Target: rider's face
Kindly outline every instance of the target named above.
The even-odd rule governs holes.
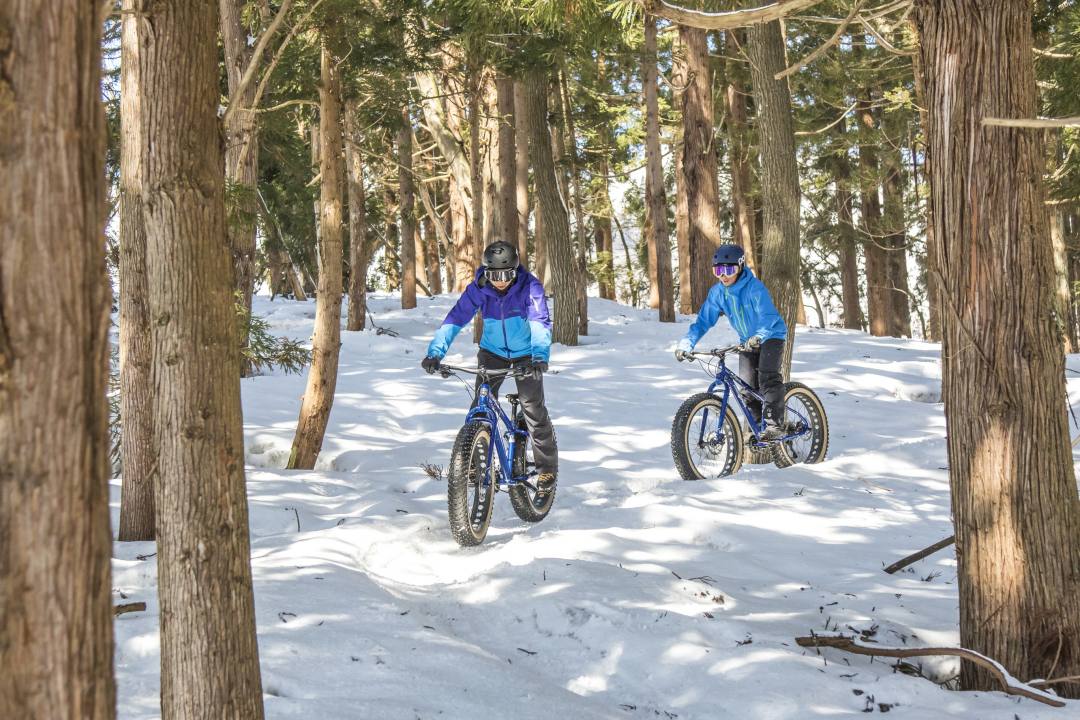
[[[500,292],[504,291],[511,285],[512,281],[494,281],[494,280],[490,282],[496,290]]]
[[[725,287],[729,287],[733,285],[737,280],[741,273],[737,273],[732,275],[724,275],[719,277],[720,281]]]

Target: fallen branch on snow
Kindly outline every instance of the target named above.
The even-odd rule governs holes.
[[[133,603],[127,603],[114,606],[114,616],[118,616],[125,613],[142,611],[146,610],[146,602],[135,602]]]
[[[884,571],[888,574],[892,574],[954,543],[955,541],[955,536],[950,536],[932,545],[906,557],[886,567]]]
[[[1054,695],[1037,689],[1019,681],[1008,673],[997,661],[974,651],[963,648],[946,647],[902,648],[863,644],[853,638],[845,636],[824,636],[814,635],[807,637],[796,637],[796,643],[802,647],[831,647],[856,654],[886,657],[957,656],[977,664],[988,670],[1000,683],[1007,694],[1022,696],[1055,707],[1065,707],[1066,703]]]

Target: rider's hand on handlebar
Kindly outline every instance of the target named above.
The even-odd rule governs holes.
[[[760,336],[755,335],[748,338],[744,344],[747,351],[754,351],[760,348],[762,341]]]
[[[675,356],[676,360],[680,362],[693,360],[693,356],[691,352],[680,347],[675,349]]]
[[[435,357],[427,356],[421,362],[421,367],[429,374],[433,374],[439,370],[440,366],[440,359]]]

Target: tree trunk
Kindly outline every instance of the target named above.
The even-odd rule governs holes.
[[[400,214],[401,252],[402,276],[401,309],[411,309],[416,307],[417,254],[415,248],[416,237],[415,200],[412,154],[412,129],[407,103],[401,111],[401,126],[397,132],[398,166]]]
[[[673,143],[674,170],[676,198],[675,197],[676,243],[678,258],[679,286],[678,293],[679,312],[686,314],[694,313],[698,308],[692,304],[692,290],[689,237],[690,231],[688,203],[683,164],[683,150],[684,140],[683,125],[681,121],[676,128]],[[685,90],[688,81],[688,71],[685,45],[682,41],[680,34],[673,36],[672,85],[674,106],[682,109]]]
[[[929,315],[928,340],[939,342],[942,336],[941,305],[941,294],[936,261],[937,253],[929,202],[926,203],[925,238],[926,247],[925,258],[927,299]],[[912,58],[916,102],[919,108],[919,123],[925,137],[927,130],[927,117],[925,91],[925,76],[920,57],[917,53]],[[929,173],[929,162],[925,148],[922,157],[923,173]]]
[[[851,190],[851,169],[846,146],[843,140],[846,133],[845,124],[842,120],[836,135],[843,145],[835,154],[832,162],[835,188],[838,243],[839,247],[843,314],[843,325],[845,329],[861,330],[863,325],[858,278],[857,243],[855,229],[853,223],[853,198]]]
[[[883,224],[886,236],[883,241],[889,249],[887,253],[887,273],[890,296],[889,308],[890,312],[889,323],[890,335],[894,337],[912,337],[907,260],[907,231],[903,188],[906,182],[901,154],[901,145],[904,133],[898,125],[902,121],[898,113],[890,113],[884,124],[887,132],[884,165],[885,176],[882,183],[884,206]]]
[[[252,48],[247,42],[249,33],[242,20],[243,2],[239,0],[220,0],[220,25],[229,94],[240,107],[228,115],[225,125],[225,161],[227,224],[228,238],[233,257],[234,285],[238,300],[248,317],[251,311],[256,267],[256,219],[258,212],[256,192],[258,177],[258,129],[257,116],[252,110],[257,84],[250,81],[242,97],[236,97],[244,71],[252,59]],[[242,324],[238,347],[246,348],[248,344],[248,324]],[[250,376],[253,370],[245,356],[241,358],[241,372],[244,377]]]
[[[1056,320],[1060,328],[1064,343],[1065,353],[1072,353],[1077,352],[1076,329],[1071,319],[1071,297],[1068,274],[1068,254],[1064,234],[1064,222],[1061,212],[1054,210],[1050,212],[1049,229],[1055,269],[1056,286],[1054,311]]]
[[[499,74],[496,79],[499,124],[498,129],[498,143],[500,239],[512,244],[518,244],[518,221],[516,175],[517,171],[516,158],[514,83],[512,78],[504,74]],[[519,252],[523,259],[525,253]]]
[[[683,151],[682,165],[683,183],[687,203],[689,256],[688,260],[691,289],[691,305],[695,310],[701,307],[715,281],[712,271],[712,254],[721,243],[718,210],[717,164],[714,132],[712,78],[705,30],[680,26],[679,33],[685,52],[687,67],[687,83],[682,95]]]
[[[583,202],[579,169],[577,158],[577,138],[573,116],[570,94],[565,72],[559,72],[560,104],[569,136],[571,151],[568,155],[570,172],[571,196],[575,218],[576,262],[575,267],[577,274],[576,284],[578,297],[578,335],[588,336],[587,253],[587,240],[585,235]]]
[[[755,272],[759,269],[755,252],[753,209],[751,197],[752,182],[751,177],[750,148],[747,129],[747,89],[742,77],[742,70],[733,62],[729,62],[725,95],[725,104],[727,112],[726,122],[728,131],[730,167],[732,182],[731,196],[734,233],[734,242],[744,248],[747,262]],[[727,30],[725,36],[729,55],[734,55],[736,46],[745,46],[745,30]]]
[[[468,119],[470,139],[469,148],[469,156],[471,179],[472,214],[470,219],[471,229],[471,258],[473,269],[482,265],[484,245],[483,182],[481,163],[482,159],[482,148],[480,140],[481,117],[480,106],[483,79],[480,70],[474,68],[471,72],[467,93],[468,99]],[[478,312],[474,317],[473,326],[473,343],[478,344],[482,336],[483,326],[482,318]],[[473,276],[471,272],[469,276],[470,282]]]
[[[422,220],[424,254],[426,265],[426,278],[430,292],[435,295],[443,293],[440,268],[439,247],[436,226],[430,215],[425,215]]]
[[[645,15],[645,46],[641,63],[645,102],[646,124],[646,164],[645,194],[646,216],[644,230],[647,242],[651,288],[650,307],[658,308],[660,322],[675,322],[671,255],[660,141],[657,76],[657,62],[656,17]]]
[[[345,151],[349,213],[349,236],[350,244],[347,331],[362,331],[366,324],[366,289],[370,251],[368,247],[367,232],[366,197],[363,174],[363,158],[359,148],[361,139],[356,116],[357,107],[356,101],[352,100],[345,105]]]
[[[866,91],[864,96],[858,100],[857,111],[860,124],[859,143],[860,193],[860,214],[865,239],[863,244],[866,269],[867,301],[870,333],[875,336],[889,336],[890,305],[891,295],[888,278],[888,258],[884,246],[879,189],[879,172],[877,151],[875,145],[877,138],[877,122],[872,109],[870,91]]]
[[[110,293],[105,273],[104,214],[104,120],[101,109],[101,22],[97,3],[16,0],[0,5],[4,60],[0,64],[0,150],[4,165],[0,178],[0,644],[0,717],[33,720],[110,720],[115,717],[108,468],[108,413],[105,401]]]
[[[141,162],[140,150],[146,144],[139,134],[143,131],[143,98],[139,91],[140,41],[147,36],[141,0],[124,0],[122,23],[121,102],[120,251],[119,283],[120,391],[122,491],[118,540],[123,541],[146,541],[155,538],[154,486],[157,464],[153,417],[154,390],[151,375],[151,322],[148,305],[149,290],[146,262],[146,241],[141,190],[146,184],[146,167]]]
[[[342,289],[342,199],[343,156],[340,121],[341,109],[341,88],[336,61],[325,46],[321,49],[320,118],[321,153],[320,162],[320,198],[319,273],[316,312],[311,362],[288,466],[289,469],[313,469],[321,448],[333,402],[337,379],[340,344],[340,316]]]
[[[551,273],[551,290],[554,296],[553,328],[552,335],[553,342],[577,346],[577,309],[573,250],[570,238],[567,211],[559,192],[552,152],[550,134],[546,123],[549,70],[540,65],[527,70],[524,76],[526,111],[533,120],[530,124],[530,157],[534,173],[539,210],[543,213],[545,238],[550,253]]]
[[[517,241],[521,263],[527,268],[531,266],[528,260],[529,192],[529,157],[528,152],[529,120],[527,115],[523,110],[525,103],[524,85],[521,80],[515,79],[513,83],[515,114],[515,159],[516,163],[515,188],[517,215]]]
[[[150,4],[146,18],[148,32],[139,61],[142,98],[153,104],[144,115],[140,161],[148,168],[143,192],[152,325],[156,433],[159,453],[155,496],[157,513],[159,600],[161,608],[161,705],[163,718],[222,717],[263,718],[263,707],[255,626],[245,481],[236,314],[234,307],[234,266],[227,240],[224,195],[222,131],[217,115],[220,97],[216,35],[219,16],[213,4]]]
[[[802,304],[800,288],[800,192],[790,93],[787,79],[776,80],[774,75],[786,68],[784,36],[779,21],[751,26],[748,32],[748,54],[750,59],[754,97],[759,120],[762,174],[761,178],[763,213],[762,256],[759,262],[760,276],[772,295],[775,304],[788,327],[788,333],[783,364],[783,375],[788,378],[795,335],[796,316]]]
[[[1080,506],[1070,449],[1062,345],[1054,314],[1054,268],[1045,210],[1043,135],[1032,129],[983,127],[984,117],[1033,118],[1037,112],[1030,3],[1020,0],[996,2],[992,13],[976,0],[918,1],[914,17],[921,36],[920,54],[926,72],[932,213],[946,309],[942,355],[943,387],[958,568],[961,644],[995,659],[1017,678],[1080,676]],[[960,670],[964,688],[992,689],[991,675],[967,663]],[[1054,685],[1059,694],[1080,698],[1080,682]]]

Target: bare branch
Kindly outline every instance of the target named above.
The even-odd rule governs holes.
[[[981,123],[985,126],[1024,128],[1042,129],[1049,128],[1080,127],[1080,116],[1061,118],[1005,118],[985,117]]]
[[[1065,707],[1066,703],[1053,695],[1020,682],[1013,677],[996,661],[977,652],[963,648],[951,647],[899,648],[863,644],[850,637],[844,636],[815,636],[797,637],[795,642],[802,647],[832,647],[856,654],[886,657],[957,656],[980,665],[993,675],[1007,694],[1022,696],[1055,707]]]
[[[811,131],[798,131],[794,134],[797,136],[810,136],[820,134],[827,131],[841,122],[851,111],[855,109],[857,105],[857,100],[844,110],[837,119],[820,129]]]
[[[255,75],[269,41],[277,32],[284,20],[292,4],[292,0],[283,0],[282,4],[269,27],[261,34],[239,84],[235,91],[230,98],[223,120],[223,125],[242,102],[244,96]]]
[[[778,20],[792,13],[819,3],[822,0],[780,0],[756,8],[719,12],[707,12],[694,10],[670,4],[664,0],[642,0],[645,12],[685,26],[711,30],[725,30]]]
[[[861,8],[864,0],[856,0],[851,10],[848,15],[839,25],[827,42],[812,52],[799,62],[778,73],[773,77],[778,80],[782,79],[795,73],[815,60],[823,54],[831,47],[837,43],[852,21]]]

